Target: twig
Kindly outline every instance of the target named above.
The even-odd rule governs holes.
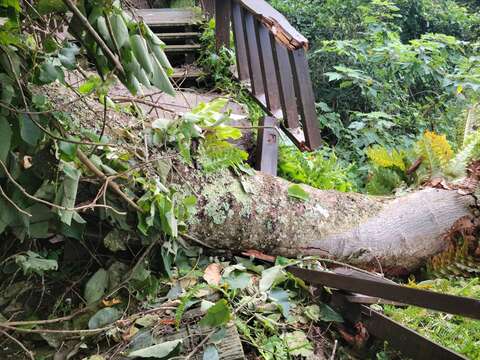
[[[79,211],[87,209],[96,208],[106,208],[111,210],[120,215],[126,215],[126,213],[119,211],[108,205],[106,205],[91,203],[90,204],[72,208],[70,208],[55,204],[45,200],[32,195],[26,191],[24,187],[15,180],[8,170],[5,164],[0,159],[0,165],[3,169],[10,181],[21,191],[23,195],[32,200],[57,209],[64,211]]]
[[[133,102],[142,104],[163,110],[172,113],[176,113],[175,110],[170,109],[160,105],[159,104],[152,101],[147,100],[139,98],[132,97],[126,96],[118,96],[111,98],[113,101],[121,103]]]
[[[215,329],[214,329],[194,348],[184,359],[184,360],[188,360],[192,358],[204,345],[216,331]]]
[[[96,167],[80,149],[77,149],[77,156],[82,163],[98,177],[108,182],[108,186],[128,203],[132,207],[139,212],[143,214],[143,210],[131,199],[121,190],[118,184],[111,180],[100,170]]]
[[[28,333],[34,333],[43,334],[47,333],[60,334],[94,334],[105,331],[111,329],[113,325],[101,328],[95,329],[88,329],[68,330],[64,330],[42,329],[30,329],[10,326],[0,323],[0,327],[3,328],[14,331]]]
[[[93,304],[91,305],[83,308],[67,316],[62,317],[54,319],[42,320],[19,321],[11,321],[0,323],[0,326],[13,326],[11,327],[19,326],[42,325],[51,324],[61,322],[68,321],[81,314],[89,310],[95,306],[97,306],[97,304]]]
[[[0,192],[3,197],[18,211],[23,214],[29,217],[32,217],[32,214],[29,213],[22,209],[11,199],[10,199],[4,191],[1,185],[0,186]]]
[[[334,360],[335,356],[338,343],[338,340],[335,340],[333,349],[332,353],[330,357],[330,360]]]
[[[123,67],[116,56],[112,52],[97,32],[91,25],[86,17],[85,17],[74,3],[73,1],[69,0],[62,0],[67,6],[74,14],[77,17],[84,27],[90,34],[101,48],[105,55],[112,61],[116,68],[120,71],[122,75],[125,75],[125,71]]]
[[[15,342],[16,344],[22,348],[22,349],[28,356],[31,360],[35,360],[35,358],[32,352],[25,347],[20,341],[9,334],[5,331],[4,330],[0,330],[0,333],[4,334],[7,337],[11,340]]]

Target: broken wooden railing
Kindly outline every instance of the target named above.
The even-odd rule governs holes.
[[[263,0],[201,0],[202,8],[208,17],[215,17],[216,27],[216,44],[218,50],[221,46],[230,47],[230,31],[233,30],[234,45],[237,61],[237,75],[240,82],[247,84],[251,93],[268,114],[261,123],[258,139],[257,169],[274,174],[276,170],[278,151],[278,135],[274,127],[280,126],[291,140],[302,150],[314,150],[321,146],[321,140],[315,105],[315,101],[306,54],[308,47],[308,40],[303,36],[287,21],[285,17]]]

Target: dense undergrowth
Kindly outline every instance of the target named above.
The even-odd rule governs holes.
[[[406,152],[428,131],[447,136],[450,145],[454,151],[461,147],[467,112],[477,104],[480,68],[478,56],[478,47],[480,16],[476,3],[447,0],[437,1],[424,0],[378,1],[355,0],[343,1],[305,1],[271,0],[272,4],[280,10],[310,41],[309,61],[318,104],[319,120],[324,137],[334,150],[337,158],[344,162],[353,178],[357,179],[358,188],[376,193],[379,188],[375,167],[368,159],[368,148],[380,146],[390,152]],[[392,191],[399,184],[398,180],[384,174],[385,188],[381,193]]]

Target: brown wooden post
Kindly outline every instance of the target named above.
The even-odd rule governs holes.
[[[277,119],[273,117],[267,116],[260,120],[260,127],[258,132],[257,143],[256,158],[255,169],[268,174],[275,176],[277,175],[278,151],[279,142],[278,133],[276,128],[277,124]]]
[[[201,6],[204,13],[207,19],[209,20],[214,17],[215,11],[215,0],[201,0]]]
[[[231,0],[215,0],[215,6],[216,38],[216,47],[218,51],[222,46],[230,47],[230,26],[231,4]]]

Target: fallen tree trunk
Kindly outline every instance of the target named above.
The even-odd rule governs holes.
[[[308,201],[302,201],[288,196],[288,187],[292,184],[282,179],[258,173],[254,176],[237,177],[226,171],[220,174],[205,177],[189,171],[182,176],[188,179],[198,197],[197,212],[190,222],[191,233],[211,247],[235,250],[257,249],[268,254],[295,257],[302,255],[317,255],[330,257],[353,264],[386,272],[392,274],[408,273],[425,264],[426,260],[445,249],[449,243],[446,239],[451,232],[457,230],[456,224],[475,221],[475,198],[471,195],[461,195],[458,191],[428,188],[400,197],[378,197],[352,193],[343,193],[335,191],[324,191],[304,186],[310,197]]]
[[[472,224],[477,225],[478,209],[475,197],[453,190],[427,188],[399,197],[380,197],[354,193],[343,193],[335,191],[324,191],[304,186],[309,195],[309,201],[302,201],[288,196],[289,181],[257,172],[252,176],[237,176],[227,170],[207,175],[194,168],[185,166],[180,161],[176,161],[175,171],[171,173],[171,181],[186,194],[194,194],[197,198],[196,212],[189,221],[189,234],[210,247],[238,251],[254,249],[273,255],[292,257],[311,255],[327,256],[353,264],[394,274],[408,273],[419,268],[430,258],[445,249],[449,244],[452,233]],[[68,111],[84,125],[90,124],[93,128],[99,120],[94,111],[86,111],[84,107],[70,105]],[[127,114],[114,113],[111,136],[116,137],[116,128],[121,128],[136,120]],[[63,103],[74,95],[58,88],[52,92],[59,100],[53,103]],[[96,102],[90,104],[101,112]]]

